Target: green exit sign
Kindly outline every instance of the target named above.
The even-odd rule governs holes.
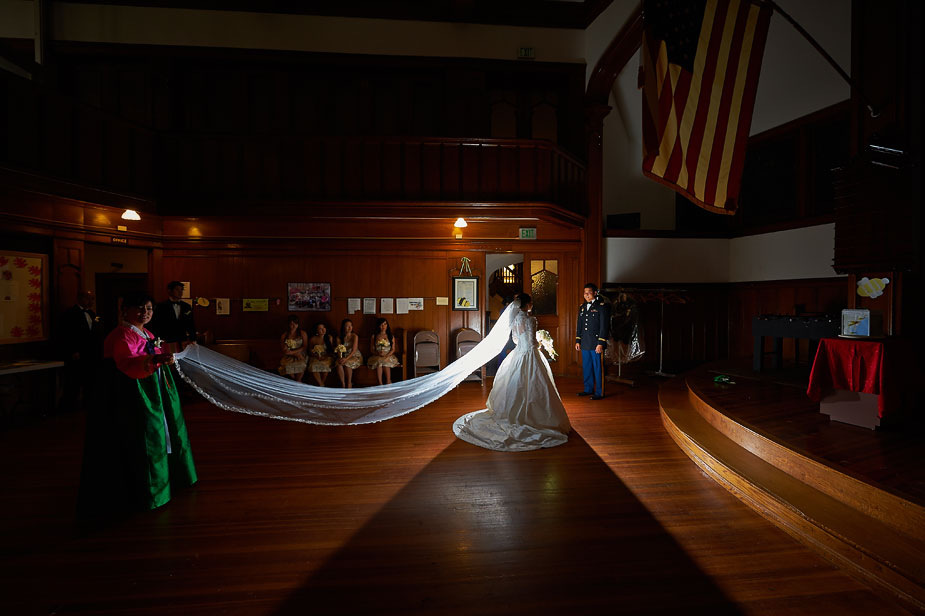
[[[536,228],[519,228],[519,239],[526,240],[535,240],[537,236],[536,235]]]
[[[518,47],[518,59],[535,59],[535,49],[532,47]]]

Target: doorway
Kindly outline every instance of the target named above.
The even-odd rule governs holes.
[[[95,277],[95,283],[97,299],[97,308],[104,325],[104,333],[107,334],[120,323],[121,298],[128,292],[139,292],[146,293],[148,288],[148,275],[144,273],[97,273]]]
[[[487,325],[486,332],[491,329],[508,303],[518,294],[524,292],[523,254],[503,253],[502,254],[486,254],[486,282],[485,297],[487,298],[485,320]],[[486,367],[486,375],[494,377],[501,362],[513,343],[509,342],[504,351],[496,358],[490,361]]]

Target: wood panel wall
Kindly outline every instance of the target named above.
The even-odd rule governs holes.
[[[162,260],[163,279],[189,281],[192,297],[231,297],[231,315],[216,315],[214,305],[194,308],[197,329],[201,332],[208,330],[215,339],[253,339],[276,340],[285,330],[288,312],[285,296],[288,282],[330,282],[333,300],[331,312],[298,312],[304,327],[310,330],[316,322],[324,322],[329,329],[338,330],[343,318],[350,318],[364,341],[372,335],[376,319],[385,316],[393,329],[400,328],[407,332],[409,348],[415,332],[423,330],[436,330],[441,342],[441,362],[444,367],[455,358],[454,337],[461,328],[469,328],[485,335],[487,300],[484,294],[486,248],[470,246],[454,250],[404,250],[379,246],[374,242],[346,242],[340,247],[308,241],[301,243],[289,241],[270,248],[251,245],[239,250],[213,250],[169,248],[165,250]],[[576,244],[567,248],[537,247],[529,254],[560,260],[559,298],[560,316],[544,317],[543,326],[552,333],[563,356],[555,369],[561,373],[577,370],[574,358],[569,356],[567,343],[573,336],[570,326],[572,297],[577,278],[578,248]],[[462,257],[469,257],[472,271],[480,280],[479,311],[456,311],[449,305],[436,305],[436,297],[452,298],[452,276],[458,275]],[[425,309],[404,314],[380,314],[379,308],[382,297],[423,297]],[[376,297],[377,314],[347,313],[347,300],[352,297]],[[243,298],[266,298],[270,299],[268,312],[242,312]],[[272,363],[277,358],[268,357],[259,359],[262,364]]]
[[[605,286],[605,293],[612,298],[619,288],[627,288],[639,303],[640,328],[647,353],[638,362],[638,368],[652,370],[659,366],[659,336],[662,335],[662,364],[666,371],[679,372],[700,364],[721,359],[749,358],[753,355],[752,318],[764,314],[822,313],[836,315],[849,304],[852,282],[847,278],[815,279],[721,284],[625,285],[610,283]],[[795,356],[793,339],[784,339],[784,358],[792,361]],[[807,341],[802,341],[801,356],[805,362]],[[660,296],[666,298],[662,321]],[[668,288],[671,292],[659,292]]]

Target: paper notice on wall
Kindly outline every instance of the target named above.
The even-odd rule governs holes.
[[[380,298],[380,314],[392,314],[394,311],[394,298]]]
[[[352,297],[348,298],[347,313],[349,314],[353,314],[361,310],[361,298],[356,297]]]
[[[409,310],[409,298],[396,298],[396,305],[395,303],[396,314],[407,314]]]
[[[363,300],[363,314],[376,314],[376,297],[364,297]]]

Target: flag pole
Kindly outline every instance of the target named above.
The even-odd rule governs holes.
[[[803,36],[813,47],[834,69],[849,85],[852,89],[856,91],[861,101],[868,110],[872,118],[878,118],[881,111],[872,105],[864,94],[860,87],[803,27],[797,22],[773,0],[761,0],[768,6],[791,24],[797,32]]]

